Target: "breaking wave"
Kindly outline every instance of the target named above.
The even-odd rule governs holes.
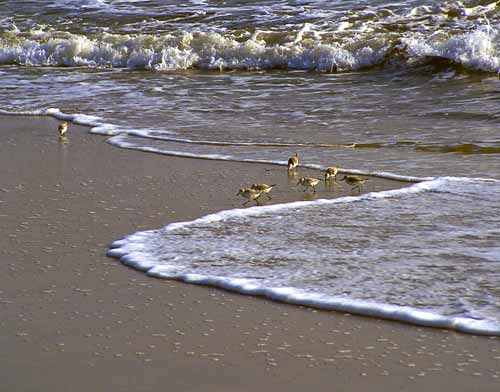
[[[239,33],[201,32],[181,31],[157,35],[149,34],[136,35],[101,33],[93,35],[86,35],[57,31],[25,31],[11,30],[0,33],[0,65],[124,68],[163,71],[195,69],[212,70],[268,70],[272,69],[305,70],[324,72],[337,72],[357,70],[376,66],[395,65],[413,66],[431,63],[443,59],[455,65],[474,71],[499,72],[500,68],[499,26],[481,25],[471,31],[459,33],[439,32],[428,34],[419,32],[387,33],[368,36],[355,34],[339,35],[314,30],[312,25],[306,24],[300,30],[287,33],[278,33],[259,31]]]

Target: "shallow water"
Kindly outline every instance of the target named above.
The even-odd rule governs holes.
[[[500,183],[496,181],[465,180],[458,178],[443,178],[394,191],[378,192],[361,196],[232,211],[213,215],[191,222],[169,225],[163,229],[134,235],[114,244],[110,255],[121,258],[127,264],[146,271],[149,275],[215,284],[239,291],[250,291],[273,298],[288,300],[303,296],[311,306],[328,307],[332,300],[345,302],[343,310],[354,310],[364,301],[408,307],[399,309],[401,319],[426,325],[428,314],[422,316],[419,312],[434,312],[447,317],[447,326],[456,325],[475,332],[494,331],[498,328],[487,323],[472,326],[460,319],[484,319],[495,320],[500,310],[498,302],[500,274],[498,265],[500,222],[490,217],[500,212],[498,205],[493,211],[487,209],[500,197]],[[385,316],[383,307],[369,310]],[[283,289],[287,289],[285,298],[280,297]]]
[[[366,300],[368,312],[391,318],[383,306],[401,306],[408,310],[393,318],[420,323],[429,317],[416,314],[417,310],[440,316],[428,323],[478,333],[500,333],[500,281],[498,183],[479,179],[500,179],[500,87],[499,8],[489,1],[442,2],[418,1],[394,3],[372,0],[359,2],[285,1],[278,2],[212,1],[5,1],[0,4],[0,113],[48,114],[93,126],[93,132],[109,136],[115,146],[176,155],[284,164],[289,156],[298,151],[302,164],[319,168],[334,165],[351,170],[414,181],[439,177],[457,177],[423,183],[418,193],[412,190],[390,197],[375,192],[368,198],[264,208],[262,214],[228,212],[228,220],[187,224],[173,236],[171,226],[115,244],[112,254],[122,256],[122,261],[155,274],[230,287],[245,292],[249,281],[272,298],[322,306],[338,297],[351,301],[345,310],[364,313],[355,307]],[[292,290],[286,299],[277,295],[276,287]],[[460,320],[485,320],[472,326]],[[126,252],[129,245],[142,251]],[[335,224],[324,218],[333,214]],[[206,251],[205,242],[214,248]]]

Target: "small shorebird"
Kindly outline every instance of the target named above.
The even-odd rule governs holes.
[[[329,181],[331,178],[332,176],[335,180],[336,179],[338,172],[338,168],[336,167],[327,167],[324,173],[325,181]]]
[[[310,186],[313,190],[313,192],[316,192],[315,186],[322,180],[314,178],[307,177],[303,177],[301,178],[300,178],[297,184],[297,186],[300,185],[304,186],[304,191],[305,193],[309,187],[310,189]]]
[[[344,181],[352,187],[351,191],[357,188],[361,193],[361,187],[368,179],[352,175],[347,175],[349,176],[345,176],[339,181]]]
[[[251,189],[261,192],[261,194],[266,194],[266,195],[270,201],[271,199],[271,197],[269,193],[270,193],[274,186],[276,186],[276,184],[268,185],[269,184],[265,184],[261,183],[263,184],[252,184]]]
[[[288,170],[290,171],[294,169],[298,166],[299,161],[299,157],[297,153],[295,153],[295,155],[289,158],[288,161]]]
[[[68,129],[68,123],[66,122],[62,122],[58,127],[58,129],[60,137],[65,137]]]
[[[258,205],[258,200],[259,198],[262,194],[262,192],[251,188],[242,188],[238,190],[237,196],[241,196],[244,198],[249,199],[242,205],[245,205],[252,200],[255,200]]]

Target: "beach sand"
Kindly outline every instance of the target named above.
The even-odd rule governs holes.
[[[276,166],[177,158],[120,149],[105,143],[105,138],[90,135],[87,128],[70,125],[67,143],[59,142],[56,122],[53,118],[0,116],[0,313],[0,391],[251,391],[255,390],[298,391],[307,388],[317,391],[491,391],[500,391],[500,346],[498,338],[483,337],[277,303],[261,298],[248,297],[213,288],[151,278],[104,255],[112,241],[139,230],[154,229],[175,221],[190,220],[218,210],[240,207],[243,201],[235,196],[239,187],[256,182],[278,183],[272,202],[301,200],[305,197],[330,197],[337,193],[321,189],[316,196],[306,196],[295,188],[296,178],[287,178],[286,169]],[[365,190],[377,190],[406,185],[388,181],[374,179]]]

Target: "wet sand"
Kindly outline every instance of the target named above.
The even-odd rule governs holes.
[[[177,158],[119,149],[106,144],[104,138],[88,135],[88,129],[71,125],[67,144],[59,143],[55,119],[38,117],[25,118],[0,116],[0,313],[0,369],[1,391],[236,391],[261,389],[279,391],[298,391],[308,387],[318,391],[435,391],[443,389],[457,391],[498,391],[500,383],[500,346],[498,338],[482,337],[282,304],[259,298],[248,297],[212,288],[150,278],[104,255],[110,242],[135,231],[160,227],[174,221],[190,220],[208,213],[241,206],[243,200],[235,197],[238,187],[256,182],[278,183],[272,202],[339,195],[341,191],[321,188],[316,196],[308,196],[295,190],[296,178],[288,178],[285,168],[274,166]],[[377,179],[366,187],[367,191],[406,185]]]

